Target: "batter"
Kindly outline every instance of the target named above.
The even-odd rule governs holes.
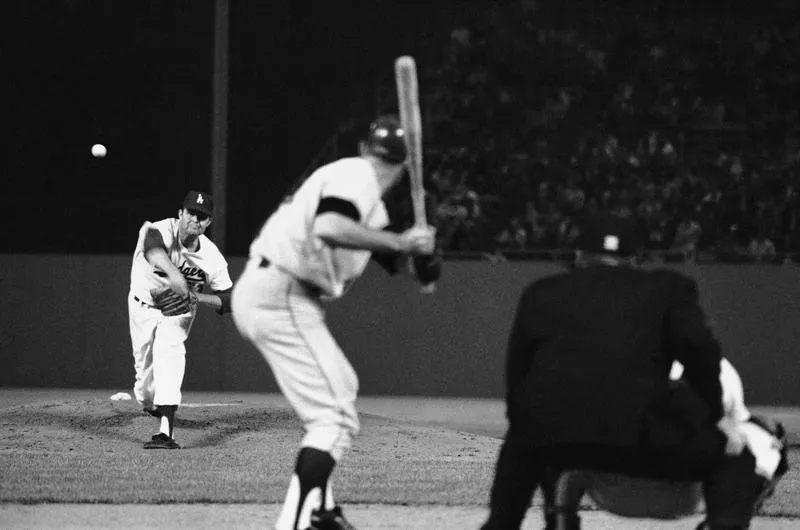
[[[184,376],[186,360],[185,344],[196,315],[197,303],[187,304],[185,313],[173,316],[165,316],[154,299],[154,295],[166,289],[172,289],[179,297],[212,307],[220,314],[229,312],[232,285],[227,262],[217,247],[204,233],[212,222],[213,200],[209,194],[191,190],[186,196],[177,218],[168,218],[153,223],[145,222],[141,228],[133,257],[128,298],[129,324],[135,371],[134,395],[146,412],[160,419],[160,431],[144,444],[145,449],[180,449],[173,436],[175,412],[181,401],[181,388]],[[211,295],[201,292],[207,283],[211,289]]]
[[[412,228],[399,234],[384,229],[390,222],[382,196],[402,179],[405,169],[406,151],[402,129],[395,117],[381,117],[371,124],[367,138],[360,146],[360,156],[341,159],[319,168],[270,216],[251,245],[248,262],[233,291],[233,318],[241,334],[258,348],[269,365],[281,390],[304,424],[305,432],[282,510],[275,526],[276,530],[353,529],[333,500],[330,475],[360,427],[354,401],[358,390],[357,374],[327,328],[323,302],[340,298],[363,272],[373,253],[389,253],[395,257],[433,254],[435,236],[433,228]],[[432,280],[417,273],[417,278],[424,283]]]

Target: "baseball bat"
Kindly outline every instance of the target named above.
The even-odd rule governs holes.
[[[415,226],[423,227],[427,226],[427,221],[425,207],[425,191],[423,185],[423,163],[421,114],[419,100],[417,70],[414,58],[410,56],[400,56],[395,61],[395,73],[401,124],[405,133],[405,139],[408,155],[408,168]]]
[[[422,128],[421,113],[419,101],[418,81],[416,63],[413,57],[407,55],[399,57],[395,61],[395,75],[401,124],[405,134],[405,141],[408,154],[408,169],[415,227],[424,227],[428,225],[427,221],[425,203],[425,190],[423,184],[423,171]],[[421,287],[421,292],[428,294],[435,292],[435,282]]]

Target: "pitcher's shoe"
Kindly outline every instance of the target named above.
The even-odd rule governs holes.
[[[152,416],[157,418],[161,418],[162,416],[161,412],[155,407],[151,408],[147,407],[144,407],[142,411]]]
[[[152,436],[151,440],[144,443],[144,449],[180,449],[180,445],[176,443],[174,439],[170,437],[163,433],[159,433]]]
[[[312,511],[310,520],[311,524],[310,530],[357,530],[354,526],[347,521],[343,514],[340,506],[336,506],[331,510],[326,511],[320,510],[316,510]]]

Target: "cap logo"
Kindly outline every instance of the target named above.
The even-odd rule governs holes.
[[[605,235],[603,245],[604,250],[611,251],[619,251],[619,237],[612,235]]]
[[[203,204],[204,202],[204,200],[202,194],[198,193],[198,196],[196,202],[198,204]]]

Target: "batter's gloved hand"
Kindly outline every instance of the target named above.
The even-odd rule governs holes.
[[[442,255],[441,251],[437,249],[433,254],[425,255],[420,255],[412,257],[412,264],[415,276],[422,285],[428,285],[438,281],[441,276],[442,270]]]
[[[168,288],[160,291],[151,293],[155,307],[159,309],[164,316],[176,316],[190,313],[197,304],[197,297],[195,293],[190,290],[187,296],[182,297],[171,289]]]
[[[414,255],[426,255],[434,252],[436,243],[436,230],[433,226],[415,226],[408,229],[401,233],[400,236],[403,249],[403,253]]]

